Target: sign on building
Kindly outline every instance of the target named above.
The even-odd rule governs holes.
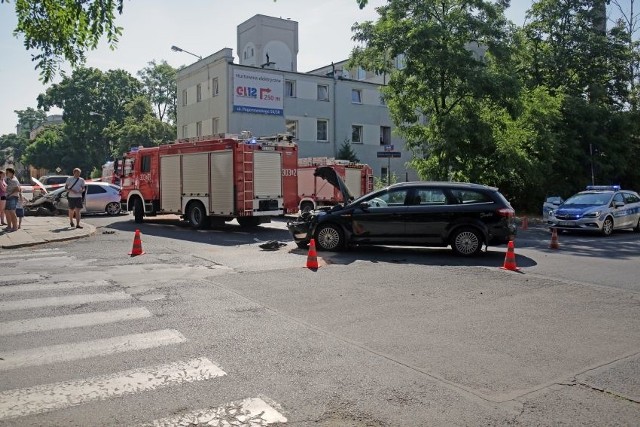
[[[235,68],[233,82],[233,111],[238,112],[273,115],[283,115],[283,105],[284,79],[282,75],[267,73],[259,73],[247,71]]]

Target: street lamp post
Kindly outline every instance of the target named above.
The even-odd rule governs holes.
[[[202,58],[202,57],[193,53],[183,49],[177,46],[173,45],[172,44],[171,49],[172,51],[181,52],[183,52],[191,55],[198,58],[200,61]]]

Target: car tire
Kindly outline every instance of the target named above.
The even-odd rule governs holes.
[[[254,217],[238,217],[237,220],[238,224],[243,228],[248,228],[257,227],[260,223],[258,218]]]
[[[465,227],[466,228],[461,228],[455,231],[451,237],[450,244],[453,251],[456,255],[468,257],[477,255],[481,252],[483,243],[483,238],[480,232],[476,229]]]
[[[344,234],[341,228],[335,224],[324,224],[319,226],[315,234],[315,242],[320,250],[331,251],[337,251],[342,249],[345,245],[344,239]]]
[[[108,215],[112,216],[119,215],[121,211],[120,204],[121,203],[115,202],[111,202],[106,206],[105,210]]]
[[[640,232],[640,216],[636,225],[633,229],[635,232]]]
[[[134,218],[135,223],[142,223],[143,221],[144,214],[144,210],[142,202],[139,198],[136,198],[134,202],[133,212]]]
[[[194,202],[189,205],[187,213],[187,218],[191,226],[195,229],[203,229],[208,227],[209,223],[208,219],[204,205],[200,202]]]
[[[607,217],[603,222],[602,233],[603,236],[609,236],[612,234],[614,226],[613,220],[611,217]]]

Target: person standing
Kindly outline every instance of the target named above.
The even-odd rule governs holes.
[[[83,206],[82,198],[86,185],[84,179],[80,177],[81,171],[78,167],[73,170],[73,176],[68,178],[64,187],[68,190],[68,196],[69,216],[70,226],[74,227],[73,219],[75,215],[76,221],[75,228],[81,229],[83,228],[80,224],[81,214],[81,210]]]
[[[5,171],[6,176],[5,180],[6,184],[6,196],[5,215],[8,227],[4,229],[7,232],[12,232],[17,231],[18,223],[16,213],[16,208],[20,193],[20,184],[18,180],[15,176],[15,170],[9,166]]]
[[[0,225],[8,225],[5,221],[5,213],[4,213],[6,202],[6,192],[5,171],[0,169]]]

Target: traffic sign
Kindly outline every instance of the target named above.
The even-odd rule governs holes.
[[[384,151],[387,152],[393,152],[394,150],[394,145],[385,145],[384,147]]]
[[[400,158],[401,156],[401,152],[388,151],[384,151],[380,152],[381,151],[377,152],[377,158]]]

